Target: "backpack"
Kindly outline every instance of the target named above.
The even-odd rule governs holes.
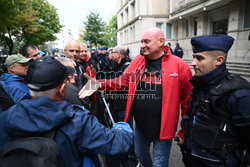
[[[3,167],[64,167],[63,161],[60,156],[59,154],[59,150],[56,142],[53,140],[55,136],[56,132],[56,130],[52,130],[54,131],[49,132],[42,136],[38,137],[22,137],[14,138],[14,140],[5,144],[1,150],[0,153],[0,166]]]

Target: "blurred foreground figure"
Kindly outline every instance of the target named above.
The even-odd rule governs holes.
[[[31,166],[31,164],[39,164],[41,166],[52,166],[51,163],[58,162],[58,157],[54,162],[49,159],[43,159],[36,155],[42,152],[32,150],[39,148],[48,149],[39,145],[35,148],[32,146],[38,144],[31,141],[26,142],[26,145],[21,145],[21,140],[16,140],[16,137],[26,138],[36,136],[41,136],[50,132],[54,132],[54,139],[58,147],[59,153],[65,167],[78,167],[82,165],[84,157],[89,155],[102,154],[114,155],[117,154],[126,154],[129,150],[133,143],[133,133],[128,124],[124,123],[120,123],[114,124],[113,129],[111,130],[101,125],[93,115],[91,115],[89,111],[78,105],[71,105],[65,100],[68,77],[69,72],[65,66],[52,57],[46,56],[36,60],[30,66],[27,75],[27,80],[32,99],[23,100],[0,114],[0,118],[1,122],[0,127],[0,150],[5,145],[5,147],[0,154],[1,156],[5,153],[9,153],[4,157],[0,157],[0,166],[4,167],[4,163],[14,163],[18,166]],[[15,156],[25,156],[28,152],[32,152],[33,158],[27,157],[18,162],[16,157],[12,162],[10,160],[20,144],[25,151],[21,152]],[[13,140],[19,143],[10,147],[6,146],[5,144]],[[52,150],[43,156],[56,154],[56,150]],[[54,164],[56,167],[58,164]]]

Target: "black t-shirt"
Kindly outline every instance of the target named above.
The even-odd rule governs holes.
[[[162,102],[162,85],[161,62],[162,58],[160,58],[156,60],[151,60],[147,59],[146,58],[147,62],[144,73],[140,82],[137,87],[134,100],[133,99],[132,111],[134,114],[134,116],[136,124],[144,135],[148,138],[151,139],[159,139],[160,130],[161,124]]]

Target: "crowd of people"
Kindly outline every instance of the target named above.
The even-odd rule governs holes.
[[[250,86],[249,82],[238,76],[230,74],[226,67],[227,54],[233,44],[234,39],[226,35],[208,35],[196,36],[191,39],[191,43],[193,50],[193,59],[192,64],[194,72],[193,76],[190,66],[183,60],[183,50],[178,42],[173,52],[170,42],[166,45],[164,34],[159,28],[153,27],[146,30],[143,34],[141,40],[140,54],[131,60],[129,50],[126,46],[116,46],[110,50],[106,47],[90,50],[90,55],[88,55],[87,45],[71,38],[67,43],[64,49],[65,57],[53,57],[42,55],[37,46],[28,44],[21,47],[18,54],[8,56],[4,64],[7,70],[0,78],[0,90],[1,94],[0,103],[0,166],[16,166],[23,164],[30,166],[39,163],[40,166],[54,166],[77,167],[81,166],[134,167],[138,166],[149,167],[167,167],[173,140],[174,138],[180,147],[183,157],[183,162],[186,167],[218,167],[222,166],[235,167],[243,167],[250,164],[250,146],[248,142],[250,138]],[[181,122],[181,130],[177,132],[177,126]],[[181,114],[181,121],[179,121],[179,114]],[[48,141],[44,142],[45,137]]]

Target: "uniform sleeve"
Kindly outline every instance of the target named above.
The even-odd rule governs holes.
[[[250,137],[250,90],[245,89],[241,89],[234,92],[229,96],[228,101],[228,106],[230,111],[231,111],[233,123],[234,123],[237,129],[241,136],[241,139],[245,140],[248,145],[248,148],[250,148],[250,143],[249,145]]]

